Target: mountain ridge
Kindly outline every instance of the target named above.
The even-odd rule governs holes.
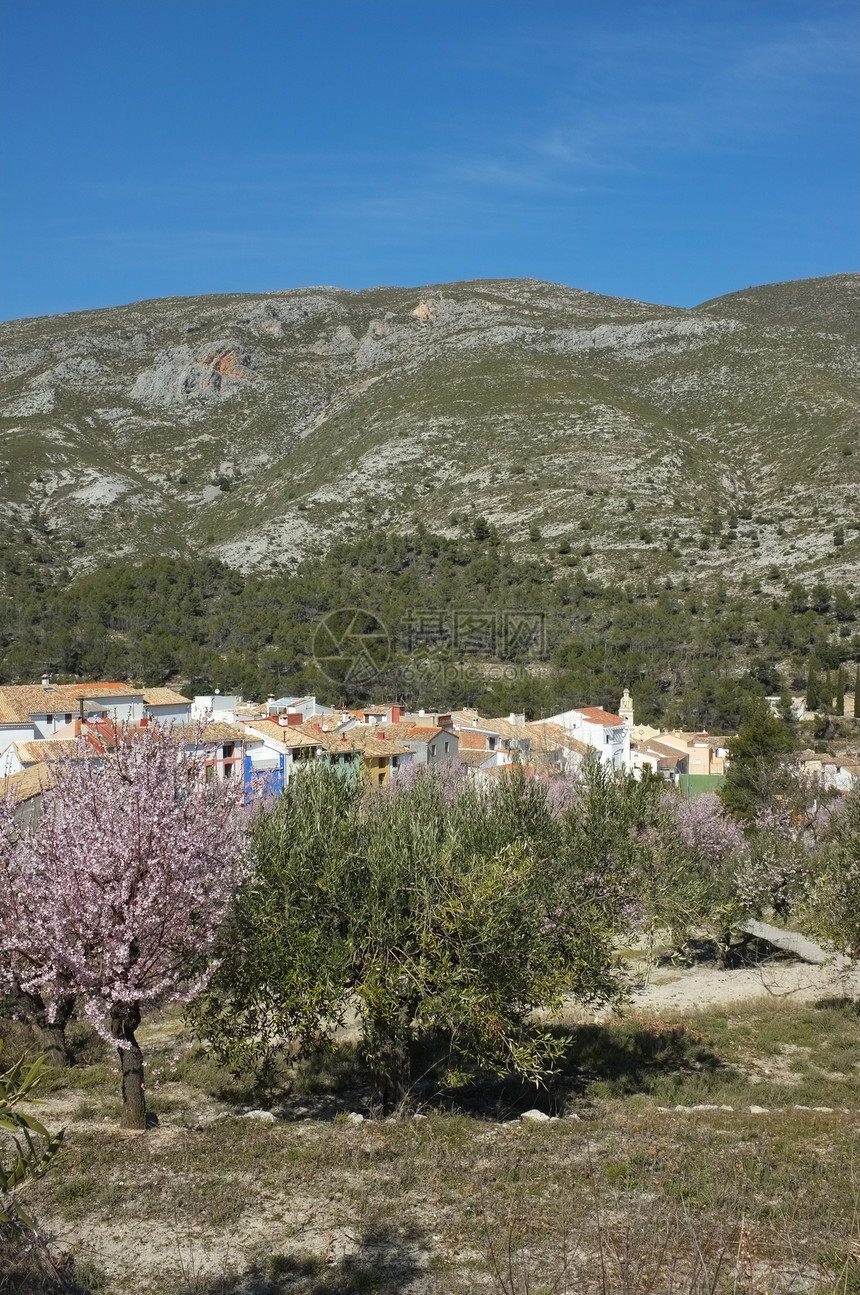
[[[409,530],[421,525],[452,534],[485,515],[513,545],[547,549],[600,575],[664,577],[683,571],[736,583],[742,570],[761,581],[774,566],[803,578],[825,568],[843,579],[856,572],[860,551],[856,504],[860,487],[860,388],[855,340],[860,322],[860,274],[747,288],[688,309],[612,297],[537,280],[480,280],[406,288],[336,289],[325,287],[155,300],[0,324],[0,520],[10,532],[30,530],[51,561],[79,571],[115,557],[210,553],[242,568],[278,568],[374,527]]]

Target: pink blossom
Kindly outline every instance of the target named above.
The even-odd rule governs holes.
[[[203,987],[213,970],[207,964],[216,932],[244,869],[245,816],[241,781],[205,782],[200,733],[190,747],[180,730],[155,724],[143,729],[117,728],[113,748],[102,752],[83,741],[74,755],[51,764],[39,818],[17,819],[11,800],[0,801],[0,990],[20,988],[47,1000],[55,1013],[60,1002],[79,997],[88,1018],[104,1039],[128,1047],[109,1032],[107,1020],[119,1007],[150,1011],[173,1001],[187,1001]]]
[[[712,793],[706,793],[689,800],[671,796],[665,799],[672,816],[674,829],[683,843],[689,848],[697,851],[713,863],[720,864],[733,852],[742,849],[744,845],[744,836],[737,824],[725,814],[718,797]]]

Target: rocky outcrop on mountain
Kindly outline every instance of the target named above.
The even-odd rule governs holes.
[[[226,341],[206,348],[204,352],[195,354],[187,347],[174,348],[159,355],[151,368],[143,370],[136,379],[130,393],[131,400],[154,407],[170,408],[196,397],[215,398],[235,394],[239,383],[246,382],[252,377],[253,363],[250,353],[238,341]]]
[[[534,280],[478,281],[416,289],[378,288],[357,293],[322,287],[264,294],[162,300],[0,325],[0,524],[22,537],[36,529],[57,562],[76,570],[122,554],[210,552],[243,567],[271,568],[373,528],[454,530],[483,515],[513,544],[548,550],[562,562],[632,581],[681,576],[765,580],[826,574],[849,580],[860,564],[860,389],[857,353],[860,275],[840,276],[744,290],[688,310],[607,297]]]

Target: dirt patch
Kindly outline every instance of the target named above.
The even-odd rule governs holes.
[[[830,997],[860,997],[860,967],[842,966],[835,963],[821,966],[795,961],[776,959],[756,966],[725,971],[711,965],[656,969],[634,990],[630,1005],[631,1010],[658,1014],[662,1011],[686,1013],[704,1008],[738,1003],[761,997],[769,997],[807,1003]]]

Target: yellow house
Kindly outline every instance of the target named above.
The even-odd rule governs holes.
[[[659,733],[659,742],[688,756],[688,773],[692,776],[707,775],[724,775],[729,751],[729,738],[714,737],[706,733],[689,733],[675,731]]]
[[[363,780],[370,786],[388,786],[392,774],[401,764],[410,763],[414,755],[410,749],[394,741],[377,736],[370,725],[358,725],[341,733],[321,733],[320,738],[326,757],[332,765],[356,765]]]

